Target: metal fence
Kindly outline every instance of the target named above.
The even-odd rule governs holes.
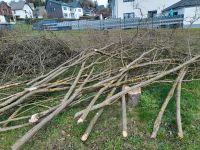
[[[151,27],[155,28],[162,27],[182,27],[183,25],[184,16],[182,15],[178,15],[180,16],[169,17],[171,16],[164,16],[151,18],[147,18],[139,19],[141,18],[122,19],[118,19],[98,20],[85,20],[71,21],[55,22],[55,20],[52,20],[52,22],[48,20],[48,21],[43,20],[43,21],[36,23],[33,25],[33,29],[38,30],[72,30],[91,29],[100,29],[98,30],[107,29],[125,29],[141,27]]]

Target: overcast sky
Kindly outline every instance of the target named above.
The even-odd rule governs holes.
[[[106,7],[108,0],[97,0],[99,5],[105,5]]]

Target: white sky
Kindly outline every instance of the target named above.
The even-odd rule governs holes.
[[[106,7],[108,0],[97,0],[99,5],[105,5]]]

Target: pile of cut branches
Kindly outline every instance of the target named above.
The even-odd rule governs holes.
[[[68,43],[55,37],[48,37],[44,35],[39,37],[35,36],[31,37],[26,37],[26,39],[21,38],[12,40],[14,41],[9,40],[6,36],[2,38],[3,42],[2,44],[0,43],[1,46],[0,51],[0,79],[3,80],[9,80],[11,77],[16,76],[26,76],[31,74],[32,76],[45,73],[46,72],[54,68],[60,64],[61,64],[66,60],[78,54],[78,52],[74,51],[72,52],[69,47]]]
[[[168,82],[173,83],[172,87],[167,96],[156,119],[151,137],[151,138],[155,138],[159,129],[164,112],[170,100],[176,91],[176,104],[178,136],[183,138],[180,110],[181,92],[181,88],[182,82],[187,82],[198,79],[199,69],[200,54],[184,51],[178,51],[164,41],[153,40],[149,38],[145,42],[145,33],[144,36],[131,40],[121,41],[116,43],[112,43],[102,48],[84,51],[78,55],[68,60],[48,73],[40,76],[28,82],[20,83],[13,83],[0,86],[0,89],[12,88],[16,88],[20,85],[26,86],[24,89],[7,97],[0,99],[0,114],[8,117],[0,122],[1,125],[0,132],[21,128],[25,126],[31,126],[33,127],[12,146],[12,150],[17,150],[28,141],[42,128],[55,117],[64,111],[68,111],[71,107],[83,105],[83,103],[87,103],[86,108],[76,113],[75,116],[77,123],[84,123],[90,113],[95,111],[96,113],[90,122],[87,129],[81,138],[82,141],[86,141],[99,118],[104,111],[105,107],[111,107],[114,102],[121,101],[122,103],[122,120],[123,122],[122,133],[124,137],[128,136],[126,111],[127,101],[128,101],[127,96],[137,90],[158,82]],[[47,93],[60,93],[60,99],[48,107],[43,105],[44,101],[40,101],[39,98],[34,99],[33,96],[44,95]],[[47,109],[37,110],[31,114],[25,116],[26,107],[30,105],[39,105]],[[102,101],[102,96],[105,99]]]

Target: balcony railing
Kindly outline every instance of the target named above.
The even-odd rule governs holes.
[[[174,27],[174,26],[178,27],[182,27],[184,19],[184,17],[183,15],[180,15],[176,16],[172,16],[174,17],[167,16],[163,16],[151,18],[137,18],[121,19],[117,19],[97,20],[86,20],[70,21],[66,21],[55,23],[47,23],[45,24],[37,23],[40,24],[39,29],[48,30],[67,30],[72,29],[72,30],[91,29],[101,29],[99,30],[106,29],[125,29],[141,27],[144,28],[154,27],[152,28],[167,27]],[[37,24],[35,24],[34,26],[33,24],[33,29],[36,29],[37,31]]]

